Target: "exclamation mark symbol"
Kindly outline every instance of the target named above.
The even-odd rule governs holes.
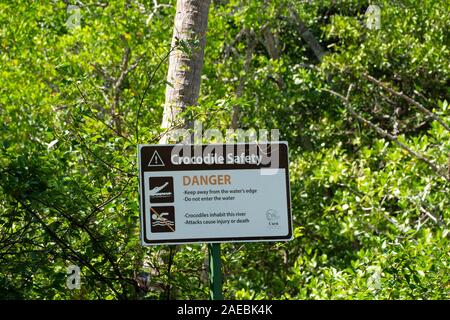
[[[155,150],[152,156],[150,162],[149,160],[148,166],[163,166],[165,165],[157,151]]]

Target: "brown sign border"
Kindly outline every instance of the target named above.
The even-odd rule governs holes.
[[[288,234],[285,236],[238,237],[207,238],[189,239],[174,239],[152,240],[147,238],[145,206],[144,172],[185,171],[218,170],[231,170],[254,169],[270,168],[270,164],[186,164],[172,165],[170,158],[170,154],[174,147],[182,146],[188,148],[201,148],[203,152],[206,147],[216,146],[217,147],[229,147],[233,146],[236,152],[238,145],[245,148],[246,152],[250,150],[250,145],[260,145],[256,143],[213,144],[191,145],[152,145],[142,144],[138,145],[139,183],[141,238],[142,245],[175,244],[200,243],[248,242],[279,241],[287,241],[292,239],[293,235],[293,227],[291,209],[290,182],[289,175],[288,142],[282,141],[259,144],[262,146],[272,148],[277,144],[279,152],[279,159],[277,168],[285,169],[285,176],[287,196]],[[165,165],[152,167],[146,166],[151,159],[155,149],[161,157]]]

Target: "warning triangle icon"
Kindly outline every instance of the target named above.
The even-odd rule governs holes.
[[[157,151],[155,150],[153,154],[149,163],[148,162],[148,166],[165,166],[164,162],[163,162],[161,157]]]

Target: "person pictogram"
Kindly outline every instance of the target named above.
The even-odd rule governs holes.
[[[151,226],[151,232],[159,233],[160,232],[175,232],[175,210],[173,206],[155,206],[150,208]]]

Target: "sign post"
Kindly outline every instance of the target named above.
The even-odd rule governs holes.
[[[223,300],[222,289],[222,282],[221,261],[220,244],[216,243],[208,244],[209,260],[209,266],[210,288],[210,296],[212,300]]]
[[[292,225],[289,174],[288,147],[286,142],[191,145],[139,145],[138,150],[140,200],[141,240],[143,245],[201,243],[209,243],[210,292],[213,299],[222,299],[222,282],[220,252],[220,242],[286,241],[292,239]]]

